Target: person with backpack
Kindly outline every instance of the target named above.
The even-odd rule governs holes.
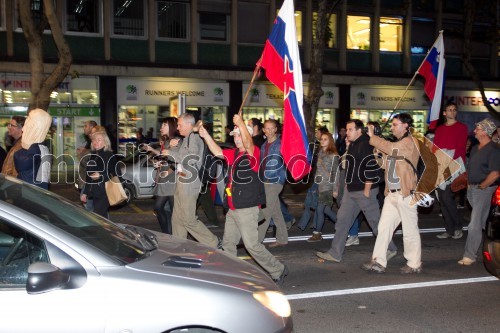
[[[233,121],[236,126],[230,135],[234,137],[236,148],[223,150],[215,142],[206,129],[202,126],[199,131],[200,135],[205,141],[212,154],[226,161],[230,168],[228,183],[225,192],[225,203],[229,209],[226,215],[225,227],[222,245],[224,251],[237,257],[237,246],[242,238],[245,247],[256,262],[265,270],[278,285],[282,285],[288,273],[288,268],[273,256],[258,239],[258,223],[259,207],[266,202],[264,186],[258,176],[260,161],[260,149],[254,145],[251,136],[253,131],[251,127],[246,125],[241,116],[237,114],[233,117]]]
[[[385,171],[385,198],[378,226],[378,233],[371,260],[360,267],[364,270],[379,273],[385,273],[388,260],[387,255],[387,250],[394,232],[401,222],[402,226],[404,253],[407,264],[399,270],[403,274],[417,274],[422,272],[421,251],[421,241],[418,223],[417,205],[413,198],[413,194],[417,187],[417,175],[414,171],[419,161],[419,143],[411,134],[410,129],[413,124],[413,120],[409,114],[401,113],[394,116],[392,120],[391,131],[397,141],[391,142],[375,135],[373,125],[368,125],[368,135],[370,139],[370,144],[384,154],[383,159],[383,167]]]
[[[177,127],[180,135],[185,137],[177,150],[167,149],[162,150],[162,155],[168,155],[169,159],[176,163],[176,188],[174,196],[174,206],[172,218],[172,234],[177,237],[182,238],[187,238],[188,233],[199,242],[206,245],[214,247],[220,247],[219,240],[197,217],[196,213],[197,201],[200,191],[202,183],[199,176],[203,163],[204,150],[205,146],[203,141],[198,134],[193,131],[195,123],[195,119],[193,115],[188,113],[184,113],[178,117],[178,123]]]

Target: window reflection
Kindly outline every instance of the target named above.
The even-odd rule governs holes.
[[[100,26],[99,21],[100,14],[99,0],[66,0],[66,30],[69,31],[87,33],[100,33]]]

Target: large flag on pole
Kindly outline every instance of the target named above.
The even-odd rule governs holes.
[[[431,102],[431,109],[429,117],[429,128],[431,129],[435,128],[440,115],[442,95],[443,93],[445,64],[445,54],[442,30],[439,35],[417,72],[424,77],[425,81],[424,90],[426,94]]]
[[[267,78],[284,93],[284,104],[283,131],[281,141],[281,152],[288,169],[296,181],[310,172],[310,162],[307,157],[308,141],[303,112],[303,88],[301,66],[296,31],[293,0],[285,0],[275,20],[274,25],[257,66],[264,68]]]

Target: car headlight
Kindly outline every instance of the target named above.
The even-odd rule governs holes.
[[[253,297],[260,303],[267,308],[276,314],[281,317],[290,317],[291,313],[291,308],[289,303],[286,297],[282,293],[275,291],[260,291],[253,293]]]

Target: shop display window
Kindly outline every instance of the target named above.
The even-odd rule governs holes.
[[[365,110],[355,109],[351,111],[351,119],[358,119],[362,121],[366,124],[369,121],[374,121],[378,122],[383,129],[383,136],[387,137],[391,136],[391,126],[390,122],[384,127],[392,113],[392,110]],[[409,113],[412,117],[414,121],[414,125],[415,131],[421,134],[425,134],[427,130],[428,126],[426,122],[427,120],[427,110],[399,110],[393,114],[402,112]]]

